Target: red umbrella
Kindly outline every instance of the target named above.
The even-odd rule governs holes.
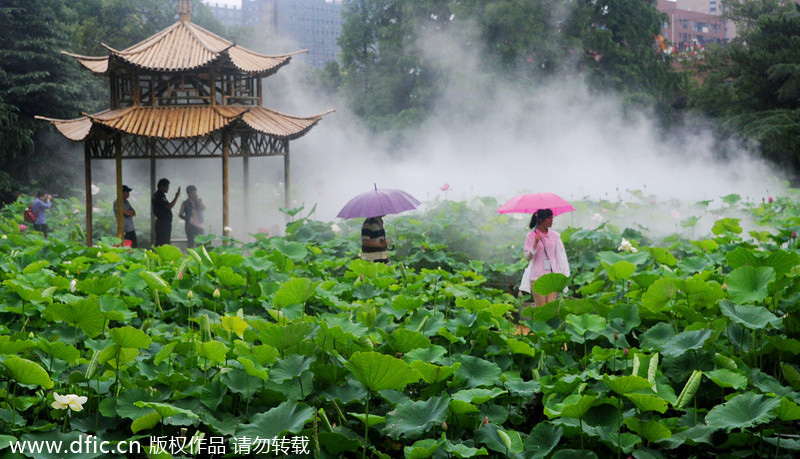
[[[563,199],[555,194],[551,193],[536,193],[520,195],[514,197],[497,209],[498,213],[525,213],[532,214],[541,209],[551,209],[554,216],[575,210],[573,206]]]

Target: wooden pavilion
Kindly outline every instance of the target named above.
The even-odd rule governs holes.
[[[328,112],[308,117],[294,117],[263,107],[262,78],[272,75],[290,62],[293,53],[281,55],[263,55],[248,50],[191,23],[191,0],[178,0],[179,22],[120,52],[105,45],[109,52],[108,56],[94,57],[66,53],[95,74],[106,76],[110,79],[110,109],[69,120],[36,117],[50,122],[67,139],[84,143],[86,196],[87,244],[92,245],[91,162],[97,159],[114,159],[116,163],[117,202],[122,202],[122,159],[150,159],[151,193],[156,187],[156,158],[196,159],[201,158],[222,158],[222,221],[224,229],[229,227],[229,157],[241,157],[243,162],[244,208],[249,209],[249,181],[248,158],[263,156],[284,156],[284,199],[288,208],[290,200],[290,178],[289,141],[303,136]],[[117,214],[118,237],[122,238],[122,214]]]

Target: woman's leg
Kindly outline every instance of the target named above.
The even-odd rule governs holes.
[[[546,300],[548,303],[551,302],[556,301],[558,298],[558,293],[554,292],[552,293],[551,293],[546,296]]]
[[[535,306],[538,307],[548,303],[546,297],[534,292],[533,295]]]

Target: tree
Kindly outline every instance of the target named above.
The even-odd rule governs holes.
[[[47,127],[44,123],[34,120],[35,115],[69,118],[78,115],[85,88],[76,77],[78,67],[72,60],[59,52],[68,47],[69,24],[76,16],[66,0],[4,0],[0,5],[0,17],[4,30],[0,37],[0,143],[5,147],[0,153],[0,189],[4,201],[8,200],[11,189],[16,187],[14,178],[32,176],[35,168],[37,175],[47,169],[46,162],[42,161],[36,143],[42,140]]]

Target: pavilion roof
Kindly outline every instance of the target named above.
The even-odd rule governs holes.
[[[325,115],[332,111],[308,117],[297,117],[288,115],[263,107],[229,106],[192,106],[170,107],[148,107],[137,106],[118,109],[107,110],[91,115],[69,120],[56,119],[36,116],[37,118],[48,121],[56,127],[60,133],[70,140],[83,141],[88,137],[93,126],[98,125],[131,135],[170,139],[178,139],[205,136],[239,121],[256,131],[279,138],[295,139],[305,134]]]
[[[253,52],[188,21],[178,21],[160,32],[132,46],[120,51],[103,44],[109,51],[109,56],[86,56],[64,52],[64,54],[74,57],[85,67],[96,74],[104,74],[108,71],[111,60],[117,59],[137,68],[161,72],[175,72],[199,69],[216,61],[224,59],[230,62],[234,67],[243,72],[265,76],[276,72],[290,61],[291,57],[306,50],[280,55],[266,55]]]

